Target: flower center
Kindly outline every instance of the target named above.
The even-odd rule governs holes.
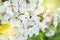
[[[8,24],[5,24],[1,26],[0,24],[0,32],[1,34],[6,31],[9,27],[9,25]]]

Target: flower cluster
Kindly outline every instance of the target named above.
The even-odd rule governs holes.
[[[43,0],[7,0],[9,1],[1,2],[0,5],[0,21],[1,19],[0,25],[1,23],[0,28],[0,40],[27,40],[28,37],[32,37],[33,35],[37,35],[41,32],[45,33],[46,36],[49,37],[54,35],[55,33],[55,31],[53,30],[56,29],[58,22],[58,15],[57,14],[53,14],[51,10],[48,9],[45,13],[44,11],[44,7],[42,5]],[[46,29],[50,31],[46,32]],[[52,27],[55,28],[53,29],[50,28]]]

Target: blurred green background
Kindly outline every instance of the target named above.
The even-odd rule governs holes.
[[[43,5],[45,9],[45,12],[48,8],[49,6],[50,8],[53,12],[58,8],[60,7],[60,0],[43,0],[42,6]],[[49,5],[49,3],[50,3],[50,4]]]

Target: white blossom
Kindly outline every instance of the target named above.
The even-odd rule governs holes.
[[[58,23],[58,15],[60,17],[57,13],[60,13],[59,10],[55,10],[57,11],[55,13],[57,14],[52,14],[52,11],[50,9],[46,10],[46,14],[45,12],[41,17],[40,14],[44,12],[44,7],[42,5],[43,0],[28,0],[30,2],[28,3],[26,2],[27,0],[7,0],[9,1],[5,1],[4,4],[5,5],[0,5],[0,18],[2,25],[3,23],[2,27],[2,29],[4,24],[9,24],[9,28],[5,31],[4,32],[2,35],[0,33],[0,40],[9,40],[7,39],[12,40],[27,40],[28,38],[28,34],[30,38],[31,37],[35,34],[36,37],[40,32],[40,31],[44,33],[45,33],[45,35],[48,37],[52,36],[56,33],[52,30],[50,30],[46,33],[45,32],[47,31],[44,29],[49,29],[49,27],[52,23],[54,26],[55,27],[57,27]],[[42,16],[43,20],[42,22],[40,21]],[[51,20],[53,19],[53,21]],[[38,3],[37,4],[37,2],[38,2]],[[39,15],[39,16],[38,17],[38,15]],[[55,18],[53,18],[53,17],[54,17]],[[3,30],[4,30],[4,29],[3,28]],[[3,34],[4,34],[4,35],[3,36]]]
[[[50,37],[54,35],[56,33],[52,30],[49,31],[49,32],[45,34],[47,37]]]

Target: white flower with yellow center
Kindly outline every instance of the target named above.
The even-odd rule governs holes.
[[[58,23],[58,17],[57,19],[58,15],[56,14],[52,14],[51,10],[49,9],[47,10],[45,14],[41,15],[44,11],[44,7],[42,5],[43,0],[7,0],[9,1],[5,1],[3,6],[2,4],[0,7],[0,21],[1,19],[0,24],[1,24],[0,27],[0,40],[27,40],[29,34],[29,37],[32,37],[35,33],[36,37],[40,32],[40,31],[44,33],[47,31],[44,29],[49,29],[50,25],[54,25],[54,28],[57,27]],[[49,32],[45,34],[45,35],[49,37],[54,35],[55,34],[54,30],[49,30]],[[41,21],[42,19],[43,17],[43,21]],[[53,21],[52,22],[52,20],[53,20]],[[4,36],[1,36],[2,35]]]

